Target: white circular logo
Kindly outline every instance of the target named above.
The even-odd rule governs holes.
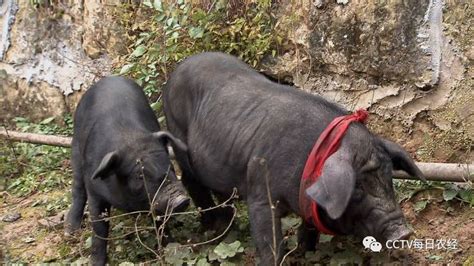
[[[370,236],[366,236],[363,240],[362,242],[365,248],[370,248],[370,244],[373,242],[376,242],[376,239],[374,237]]]
[[[380,252],[382,248],[382,247],[381,243],[380,243],[376,241],[374,243],[373,241],[370,245],[370,250],[373,252]]]
[[[363,244],[366,249],[370,249],[373,252],[380,252],[382,248],[382,246],[380,242],[377,242],[375,238],[371,236],[368,236],[364,238],[362,242]]]

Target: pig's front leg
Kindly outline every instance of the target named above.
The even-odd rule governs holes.
[[[299,249],[304,252],[307,251],[315,251],[319,238],[319,233],[315,227],[306,222],[303,222],[298,229],[298,243]]]
[[[86,192],[83,180],[82,181],[82,176],[75,176],[73,181],[72,192],[72,205],[67,215],[65,223],[65,235],[72,235],[80,229],[87,198]]]
[[[251,228],[252,237],[257,247],[257,253],[260,259],[260,265],[279,265],[283,252],[284,243],[282,242],[281,213],[276,205],[277,199],[272,197],[272,187],[270,174],[266,172],[266,162],[255,157],[250,163],[247,171],[247,200],[249,211],[249,217]]]
[[[249,216],[252,236],[255,242],[257,248],[257,252],[260,258],[260,265],[278,265],[282,255],[284,243],[282,243],[281,216],[274,212],[272,213],[270,204],[266,201],[249,201]]]
[[[107,240],[105,240],[108,236],[109,226],[109,222],[104,220],[110,213],[110,205],[100,200],[95,200],[89,199],[89,209],[91,216],[93,232],[92,244],[91,249],[91,265],[105,265],[107,261]]]

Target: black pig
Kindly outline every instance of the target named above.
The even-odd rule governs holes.
[[[291,212],[304,216],[298,205],[301,176],[306,160],[318,137],[334,118],[349,114],[347,110],[318,96],[272,82],[236,58],[220,53],[203,53],[189,58],[180,64],[171,76],[164,90],[164,107],[169,130],[188,145],[188,152],[178,151],[175,156],[183,169],[183,182],[196,205],[202,208],[208,208],[214,204],[211,192],[219,198],[227,198],[235,186],[239,194],[248,204],[252,235],[262,264],[269,265],[280,261],[283,251],[281,247],[282,236],[280,218]],[[306,191],[320,206],[319,213],[325,226],[337,234],[372,235],[380,241],[384,239],[400,239],[408,237],[411,233],[395,197],[392,182],[392,169],[401,169],[414,176],[422,178],[422,174],[407,153],[399,145],[371,134],[362,123],[352,123],[343,138],[339,149],[326,161],[320,180]],[[217,216],[226,212],[204,214],[201,221],[205,223],[220,221],[224,218]],[[273,242],[272,213],[267,194],[268,187],[275,206],[273,213],[276,230]],[[266,166],[262,167],[260,157],[266,160]],[[268,172],[269,179],[267,187],[265,176]],[[275,249],[274,242],[280,247]]]
[[[181,183],[176,177],[169,159],[166,143],[170,142],[176,149],[184,152],[187,148],[185,144],[168,132],[161,131],[156,118],[141,88],[133,81],[119,77],[105,77],[95,84],[84,94],[76,110],[74,118],[74,132],[72,144],[72,165],[74,176],[72,191],[73,203],[66,220],[65,228],[66,234],[71,234],[80,228],[85,205],[87,200],[95,234],[92,240],[92,251],[91,260],[93,264],[102,265],[106,263],[106,254],[107,240],[101,239],[108,237],[109,222],[102,220],[109,211],[111,206],[127,211],[150,210],[150,201],[157,213],[163,213],[167,208],[182,209],[190,202]]]

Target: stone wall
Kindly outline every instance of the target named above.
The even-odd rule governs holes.
[[[1,9],[2,37],[0,45],[0,109],[0,120],[5,123],[9,123],[14,116],[25,116],[33,120],[51,116],[59,116],[74,109],[81,91],[100,77],[110,73],[113,61],[126,47],[120,36],[120,28],[112,16],[112,8],[119,1],[109,1],[101,3],[94,1],[62,1],[53,5],[48,5],[49,1],[35,7],[29,0],[1,0]]]
[[[274,77],[310,92],[320,94],[351,109],[367,108],[371,114],[369,125],[374,131],[403,144],[421,161],[474,161],[473,143],[474,137],[474,86],[473,6],[470,1],[412,0],[374,1],[350,0],[303,0],[299,1],[279,0],[276,12],[277,30],[288,33],[276,59],[269,58],[261,70]],[[50,6],[33,7],[28,0],[0,0],[2,33],[0,48],[0,121],[7,122],[16,115],[37,119],[72,111],[85,88],[100,77],[110,73],[113,64],[117,64],[120,55],[126,53],[125,33],[113,11],[120,1],[63,1]]]
[[[467,1],[449,1],[445,3],[439,0],[407,1],[321,1],[301,1],[298,7],[282,3],[279,18],[281,24],[290,29],[290,49],[277,60],[267,64],[265,71],[270,75],[294,84],[304,90],[320,94],[341,104],[350,109],[367,108],[371,114],[369,125],[374,131],[405,145],[419,160],[458,161],[473,161],[474,136],[473,45],[473,12],[474,6]]]

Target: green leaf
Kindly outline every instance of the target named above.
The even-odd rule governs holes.
[[[331,241],[333,237],[332,235],[320,234],[319,244],[320,243],[324,243],[329,242]]]
[[[471,206],[474,205],[474,193],[472,189],[464,189],[460,191],[459,190],[459,195],[461,199],[469,203]]]
[[[174,20],[174,19],[175,18],[171,17],[167,19],[166,24],[167,26],[171,26],[173,24]]]
[[[165,120],[165,116],[162,116],[158,118],[158,121],[160,124],[164,122]]]
[[[132,53],[131,56],[136,57],[137,57],[137,58],[142,56],[146,51],[146,47],[143,45],[138,46]]]
[[[162,6],[162,1],[160,0],[154,0],[153,4],[153,8],[158,11],[162,12],[163,11]]]
[[[282,230],[285,231],[292,229],[296,230],[300,225],[302,221],[300,217],[286,217],[281,220],[282,226]]]
[[[125,65],[121,68],[121,69],[119,73],[119,75],[122,75],[128,73],[134,66],[134,64],[127,64]]]
[[[443,257],[438,255],[427,255],[426,258],[430,260],[434,260],[437,261],[443,259]]]
[[[202,28],[198,27],[192,27],[189,31],[189,36],[194,39],[202,38],[203,36],[204,30]]]
[[[153,6],[151,2],[152,1],[146,0],[143,2],[143,5],[147,7],[152,8]]]
[[[193,254],[190,248],[184,247],[177,243],[169,243],[165,249],[164,253],[165,255],[165,261],[170,264],[175,265],[182,265],[193,257]]]
[[[211,265],[207,260],[206,258],[201,258],[197,261],[196,266],[209,266]]]
[[[166,16],[165,14],[160,14],[160,15],[156,17],[156,20],[159,22],[164,21],[162,20],[167,17]]]
[[[330,261],[331,266],[332,265],[348,265],[346,264],[362,265],[363,260],[361,256],[354,251],[349,249],[343,250],[345,251],[335,253],[332,257]]]
[[[214,253],[215,253],[222,259],[230,258],[234,257],[237,253],[243,252],[244,248],[241,246],[241,242],[237,240],[232,243],[228,244],[222,242],[214,249]]]
[[[208,258],[210,262],[213,262],[218,260],[219,258],[219,257],[211,248],[208,253]]]
[[[428,203],[428,201],[426,200],[421,200],[417,202],[416,202],[414,206],[415,211],[418,212],[419,212],[425,209]]]
[[[44,125],[47,124],[51,123],[55,118],[56,117],[50,117],[48,118],[47,118],[40,122],[40,124]]]
[[[151,108],[155,111],[159,111],[160,110],[162,106],[162,102],[161,101],[157,101],[151,104]]]
[[[457,196],[458,192],[457,190],[451,189],[445,189],[443,192],[443,197],[445,201],[449,201],[453,199]]]
[[[175,31],[175,33],[174,31],[171,37],[173,39],[178,39],[179,35],[179,32]]]
[[[91,247],[92,243],[92,238],[90,235],[86,240],[84,246],[85,244],[85,248],[88,249]]]

